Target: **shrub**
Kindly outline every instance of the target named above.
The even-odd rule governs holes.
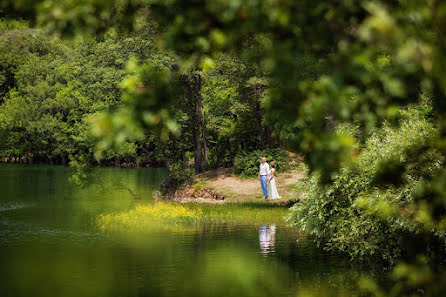
[[[246,153],[240,153],[235,157],[234,162],[234,172],[239,175],[243,177],[253,177],[257,175],[259,170],[259,165],[261,161],[262,156],[265,156],[267,158],[267,162],[275,161],[277,170],[280,171],[286,171],[288,164],[288,158],[287,154],[284,150],[278,149],[267,149],[265,150],[257,150]]]
[[[178,161],[178,162],[171,164],[169,168],[170,171],[171,185],[172,188],[177,188],[181,187],[188,182],[191,181],[192,177],[191,170],[185,166],[184,162],[182,161]]]
[[[354,258],[366,258],[375,255],[392,265],[396,259],[407,255],[409,250],[414,250],[413,242],[421,242],[417,236],[422,228],[412,212],[414,201],[424,181],[438,172],[442,167],[441,154],[432,147],[432,142],[437,136],[437,131],[427,117],[428,109],[411,107],[400,112],[402,120],[398,128],[388,125],[376,130],[367,140],[358,157],[353,163],[345,166],[337,173],[332,176],[332,183],[326,185],[320,184],[320,175],[314,172],[306,181],[304,186],[306,197],[302,202],[293,206],[288,221],[300,230],[306,230],[314,235],[319,244],[323,244],[325,249],[347,252]]]
[[[195,183],[193,187],[195,192],[198,192],[206,186],[206,183],[202,181],[198,181],[200,182]]]

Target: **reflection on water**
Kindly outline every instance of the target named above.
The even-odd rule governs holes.
[[[276,228],[275,224],[270,224],[272,225],[261,225],[259,229],[259,237],[261,253],[264,254],[273,253],[275,250],[275,236]]]
[[[33,205],[28,205],[23,203],[9,202],[3,202],[1,203],[0,204],[0,212],[5,211],[13,210],[23,208],[32,206]]]
[[[359,276],[371,274],[369,267],[352,269],[349,260],[328,254],[317,248],[312,240],[304,237],[297,242],[296,231],[280,225],[261,225],[211,224],[186,233],[165,231],[146,234],[110,234],[98,233],[94,220],[101,213],[109,213],[127,210],[137,204],[151,200],[151,193],[166,175],[165,170],[145,169],[122,169],[98,168],[103,183],[82,189],[74,189],[66,182],[71,173],[70,168],[57,166],[0,165],[0,296],[35,297],[87,297],[200,296],[256,296],[295,296],[302,284],[311,283],[317,289],[318,284],[328,281],[332,286],[351,287]],[[110,188],[119,179],[127,188],[139,193],[140,200],[136,201],[127,189]]]

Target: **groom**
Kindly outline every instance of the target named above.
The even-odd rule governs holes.
[[[267,188],[267,177],[269,169],[269,165],[266,161],[266,157],[264,155],[262,158],[262,163],[260,164],[259,171],[259,178],[263,193],[263,197],[266,199],[268,195]]]

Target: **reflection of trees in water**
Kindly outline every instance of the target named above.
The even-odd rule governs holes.
[[[267,254],[275,251],[275,236],[276,226],[273,224],[270,225],[261,225],[259,229],[259,237],[261,253],[263,254]]]

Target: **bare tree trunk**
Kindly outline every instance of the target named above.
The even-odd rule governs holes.
[[[201,97],[201,77],[199,74],[195,74],[192,76],[191,83],[192,85],[190,86],[191,94],[192,101],[195,106],[194,122],[192,126],[194,141],[194,153],[195,173],[200,173],[204,171],[203,162],[202,163],[203,155],[203,149],[201,133],[201,129],[203,118],[202,120]]]
[[[247,96],[252,98],[254,105],[258,129],[259,143],[260,141],[259,145],[262,150],[265,149],[265,139],[264,128],[262,124],[262,119],[263,117],[261,107],[261,102],[262,94],[264,91],[266,86],[263,84],[256,84],[251,86],[250,86],[248,91]]]
[[[256,103],[256,107],[257,121],[259,134],[260,142],[260,148],[263,150],[265,147],[264,135],[263,131],[262,120],[262,115],[260,105],[260,101],[257,101]]]
[[[271,129],[267,126],[265,126],[265,130],[266,138],[267,147],[271,148],[274,145],[272,144]]]
[[[279,133],[277,133],[277,139],[278,145],[280,148],[284,148],[284,143],[280,137]]]
[[[203,113],[202,109],[203,105],[202,100],[202,79],[200,74],[196,74],[197,80],[196,91],[195,93],[197,109],[197,118],[200,124],[201,128],[202,136],[202,140],[203,156],[204,160],[203,169],[205,171],[207,170],[209,165],[208,162],[208,150],[207,146],[206,129]]]
[[[208,170],[209,167],[208,156],[207,140],[206,135],[206,128],[203,117],[202,116],[203,121],[202,122],[202,135],[203,147],[204,165],[204,170]]]

